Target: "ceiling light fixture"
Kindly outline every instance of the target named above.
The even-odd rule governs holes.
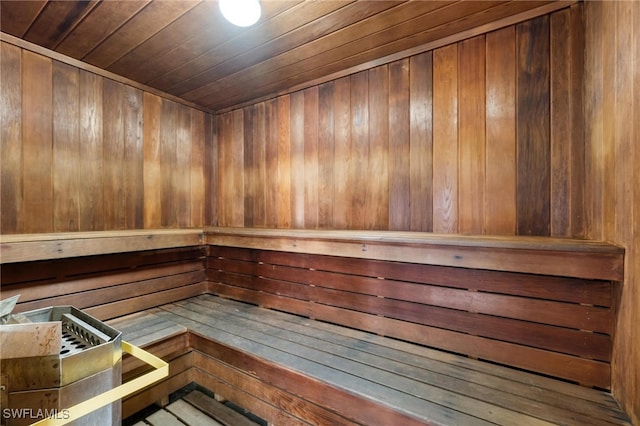
[[[261,13],[261,8],[259,0],[219,0],[219,5],[221,13],[228,21],[237,26],[246,27],[250,26],[256,23],[260,17]]]

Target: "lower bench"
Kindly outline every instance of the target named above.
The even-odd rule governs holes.
[[[124,338],[135,344],[173,353],[171,376],[177,386],[193,381],[232,401],[274,424],[332,424],[402,425],[433,424],[459,425],[468,424],[541,424],[591,425],[629,424],[629,420],[609,393],[426,347],[207,294],[163,306],[110,322],[124,332]],[[162,347],[163,333],[173,346]],[[156,395],[144,396],[150,404]],[[127,416],[127,400],[122,409]],[[123,369],[134,371],[135,365]]]

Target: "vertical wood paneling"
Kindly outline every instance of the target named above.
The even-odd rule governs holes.
[[[457,83],[458,73],[458,45],[450,45],[434,51],[433,56],[433,189],[434,196],[433,205],[433,231],[440,233],[456,233],[458,229],[458,91]]]
[[[162,112],[162,99],[156,95],[145,93],[143,99],[144,113],[143,117],[144,123],[144,144],[143,157],[144,165],[143,176],[144,198],[144,228],[159,228],[162,223],[162,184],[161,161],[161,141],[160,136]]]
[[[201,119],[192,122],[191,113],[196,111],[123,84],[2,42],[2,154],[2,233],[12,233],[86,231],[168,226],[189,226],[194,221],[201,224],[203,219],[192,219],[193,205],[203,216],[205,171],[203,161],[207,158],[211,167],[213,149],[211,115],[199,112]],[[194,170],[199,170],[199,200],[191,183]],[[217,216],[216,208],[209,207],[210,218]],[[199,156],[191,156],[192,145],[198,150]],[[177,152],[176,137],[183,151]],[[206,137],[207,120],[210,137]]]
[[[231,139],[233,135],[232,129],[233,115],[231,112],[217,117],[217,123],[218,158],[217,162],[218,166],[218,192],[219,196],[217,204],[219,226],[229,226],[231,221],[233,186],[233,175],[229,167],[231,163]]]
[[[517,218],[517,233],[521,235],[537,235],[544,236],[550,234],[550,132],[549,127],[550,117],[549,96],[550,98],[549,55],[540,55],[540,52],[549,52],[549,16],[543,16],[516,26],[517,48]]]
[[[160,199],[161,209],[161,226],[166,227],[175,227],[177,224],[176,207],[176,192],[175,177],[176,173],[181,172],[177,168],[176,141],[177,111],[177,106],[174,102],[163,100],[161,108],[160,149],[161,181],[161,195]]]
[[[432,154],[433,145],[432,138],[433,132],[432,83],[432,53],[428,52],[410,58],[410,163],[409,167],[410,179],[410,210],[411,218],[410,231],[432,231],[433,213],[432,203],[433,199],[432,176],[433,171]]]
[[[551,18],[551,68],[555,76],[551,88],[551,155],[552,160],[551,169],[551,234],[556,236],[569,235],[571,230],[569,205],[565,201],[571,196],[571,150],[572,144],[571,111],[570,85],[571,75],[571,48],[570,13],[568,9],[555,14]]]
[[[350,77],[344,77],[335,81],[334,96],[334,133],[335,171],[334,175],[335,181],[334,224],[335,229],[344,229],[348,228],[348,182],[349,171],[351,138],[350,126],[351,120],[351,102],[350,81]]]
[[[103,112],[104,116],[103,131],[104,138],[103,143],[104,168],[103,185],[105,213],[105,229],[125,229],[126,221],[125,214],[126,210],[124,172],[123,168],[124,158],[124,125],[123,120],[124,110],[124,85],[105,79],[103,87],[103,95],[104,103]]]
[[[583,62],[582,57],[583,48],[581,40],[582,29],[579,23],[581,19],[579,7],[559,11],[551,16],[551,68],[553,75],[551,82],[551,205],[551,235],[556,236],[582,235],[584,176],[584,165],[582,159],[584,155],[583,145],[581,87]]]
[[[318,87],[315,86],[304,90],[304,115],[303,153],[304,159],[303,163],[304,207],[304,227],[308,229],[313,229],[318,227],[319,194],[319,166],[318,161],[319,155],[318,138],[319,98]]]
[[[305,128],[304,130],[305,97],[304,92],[300,91],[290,95],[290,138],[291,178],[291,226],[294,228],[304,228],[304,224],[305,218],[304,214],[305,208],[304,204],[305,200],[304,163],[304,140]]]
[[[204,225],[209,226],[217,226],[219,223],[219,212],[217,207],[220,196],[218,189],[219,178],[218,173],[219,166],[218,159],[219,153],[218,130],[215,126],[216,122],[211,114],[205,114],[204,127],[205,148],[204,159],[205,176],[204,191],[205,202],[204,219]]]
[[[124,87],[124,109],[123,114],[124,136],[124,173],[126,216],[125,220],[127,229],[141,229],[144,225],[144,211],[143,206],[144,200],[143,163],[144,159],[143,150],[143,96],[140,90],[128,86]]]
[[[77,121],[79,114],[79,73],[77,68],[55,61],[53,65],[53,171],[54,232],[60,232],[79,231],[79,180],[78,171],[80,163],[79,132]]]
[[[459,94],[458,120],[459,124],[459,232],[469,234],[482,234],[484,230],[484,203],[486,167],[485,146],[485,134],[486,118],[485,109],[486,99],[485,76],[485,36],[479,36],[460,43],[458,52],[459,58],[458,88]]]
[[[570,178],[571,186],[570,208],[571,214],[571,229],[570,236],[582,238],[586,237],[586,213],[585,194],[587,190],[585,172],[585,160],[584,101],[584,58],[585,52],[583,6],[579,4],[571,5],[571,30],[570,34],[571,44],[571,88],[569,96],[571,97],[571,126],[572,132],[571,144],[572,148],[571,159],[571,174]],[[552,82],[556,79],[552,68]]]
[[[589,7],[585,7],[585,27],[589,29],[585,31],[585,126],[585,155],[587,159],[603,158],[603,120],[602,97],[603,76],[601,59],[604,51],[603,38],[600,34],[600,30],[602,2],[593,2]],[[590,189],[587,198],[586,220],[590,238],[603,239],[602,227],[603,217],[603,199],[604,169],[594,161],[586,161],[585,167],[586,185]]]
[[[20,232],[26,233],[49,232],[53,231],[53,215],[52,148],[52,106],[53,102],[52,75],[52,60],[27,51],[22,51],[22,140],[23,162],[23,202],[19,214],[23,217],[24,224]]]
[[[404,84],[402,72],[395,72],[392,66],[382,66],[369,70],[369,164],[367,173],[377,178],[368,180],[366,208],[367,212],[365,227],[369,229],[388,229],[390,225],[389,221],[393,200],[394,170],[398,176],[407,171],[398,171],[393,168],[404,159],[404,148],[409,146],[401,137],[407,133],[406,123],[402,122],[404,109],[402,103],[404,99],[398,99],[403,93],[399,90],[399,96],[390,99],[390,86]],[[394,125],[405,126],[396,134],[390,135],[390,130]],[[394,143],[401,147],[398,152],[394,152]],[[400,198],[404,195],[398,187]],[[405,205],[400,200],[399,205]]]
[[[255,194],[257,190],[256,164],[258,160],[254,160],[255,151],[254,148],[254,124],[255,106],[250,106],[243,109],[243,132],[244,138],[243,155],[244,186],[243,190],[244,196],[244,216],[243,220],[244,226],[250,227],[254,227],[254,216],[258,216],[254,210]]]
[[[265,103],[260,103],[255,106],[254,115],[253,140],[253,144],[252,148],[254,152],[253,156],[254,162],[254,180],[253,184],[254,190],[253,196],[254,200],[253,218],[254,226],[261,227],[266,227],[266,167],[265,124]]]
[[[79,193],[80,218],[79,231],[87,231],[104,230],[104,212],[103,173],[104,169],[103,152],[103,78],[85,71],[80,71],[79,82],[80,86],[79,95],[79,109],[80,142],[79,146],[80,158],[78,166],[78,174],[81,183]]]
[[[351,142],[347,156],[348,160],[347,166],[348,170],[347,191],[348,195],[347,214],[347,222],[350,229],[364,229],[366,225],[366,218],[369,213],[367,209],[367,191],[372,183],[368,175],[369,149],[369,114],[368,95],[369,87],[367,70],[351,76]]]
[[[389,65],[390,94],[389,107],[389,178],[388,190],[383,181],[382,189],[389,192],[389,213],[388,228],[392,230],[405,230],[411,228],[411,212],[410,207],[411,203],[410,182],[410,134],[409,59],[395,62]]]
[[[190,110],[190,138],[187,142],[191,146],[190,159],[188,165],[190,169],[190,216],[189,227],[200,227],[205,226],[205,182],[207,177],[205,174],[205,169],[207,150],[205,136],[205,113],[195,110]],[[214,193],[209,195],[213,197]],[[209,162],[208,166],[212,165]]]
[[[640,4],[633,2],[586,2],[584,6],[585,52],[584,63],[586,184],[585,189],[586,210],[589,214],[587,231],[590,236],[607,240],[625,247],[625,281],[616,287],[617,315],[612,364],[612,393],[630,416],[632,425],[640,422],[640,336],[636,327],[640,321],[640,198],[640,181],[638,145],[640,127],[638,123],[640,88]]]
[[[230,174],[232,176],[231,181],[231,204],[230,202],[231,214],[230,221],[227,226],[244,226],[244,220],[245,216],[244,211],[244,181],[245,177],[243,172],[244,156],[244,146],[243,142],[244,134],[244,114],[243,110],[237,110],[232,113],[232,134],[227,146],[230,151],[230,162],[226,165],[225,178]]]
[[[516,65],[515,27],[509,27],[486,35],[486,147],[485,218],[484,230],[488,234],[500,234],[513,235],[516,230],[516,105],[515,101],[516,83],[515,73]]]
[[[272,99],[265,102],[265,226],[271,228],[276,228],[278,223],[278,200],[277,184],[278,180],[278,144],[279,140],[277,99]]]
[[[22,162],[22,130],[21,126],[22,120],[22,71],[21,50],[7,43],[0,42],[0,91],[2,95],[0,99],[0,158],[2,162],[0,169],[1,194],[0,201],[1,208],[0,233],[11,233],[22,232],[22,220],[21,216],[23,179]]]
[[[335,85],[333,81],[320,86],[318,96],[318,149],[318,228],[330,229],[334,227],[335,183],[335,151],[334,116],[334,91]]]
[[[174,186],[175,190],[174,194],[176,213],[177,227],[185,227],[189,226],[191,215],[191,201],[190,170],[192,149],[190,141],[191,139],[191,117],[190,110],[186,107],[181,105],[177,105],[176,134],[176,172],[174,175]]]
[[[277,99],[278,135],[278,164],[277,187],[277,226],[280,228],[288,228],[292,226],[291,215],[291,208],[292,204],[291,195],[291,128],[290,105],[290,96],[282,96]]]

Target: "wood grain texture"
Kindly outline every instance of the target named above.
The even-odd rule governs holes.
[[[162,118],[162,99],[157,96],[145,92],[143,99],[144,113],[143,119],[144,121],[144,147],[143,154],[144,168],[143,173],[144,195],[144,222],[145,228],[156,228],[161,226],[162,210],[161,200],[162,198],[162,180],[160,146],[161,148],[160,133]]]
[[[434,110],[433,117],[433,197],[433,231],[441,233],[458,233],[458,71],[458,45],[452,45],[435,50],[433,54],[433,106]]]
[[[45,232],[53,230],[53,221],[52,143],[52,113],[53,99],[52,76],[53,68],[51,60],[24,50],[22,57],[22,118],[23,186],[23,204],[19,213],[24,220],[24,224],[20,232]]]
[[[640,422],[640,380],[637,324],[640,319],[640,261],[638,226],[638,206],[640,202],[640,192],[634,182],[638,181],[638,156],[636,147],[639,133],[638,110],[640,44],[638,40],[640,19],[640,6],[633,2],[595,2],[584,4],[584,26],[585,142],[586,174],[585,197],[589,219],[587,229],[590,235],[613,241],[627,248],[624,282],[615,288],[614,296],[618,306],[612,366],[612,392],[630,416],[632,422]]]
[[[411,231],[431,231],[433,227],[433,187],[432,180],[433,160],[432,156],[433,144],[433,55],[431,51],[410,58],[410,69],[409,73],[410,81],[410,151],[409,156],[410,180],[409,185],[410,189]]]
[[[539,52],[549,52],[549,17],[545,16],[520,24],[516,25],[517,51],[517,196],[517,232],[521,235],[550,235],[550,119],[549,56],[537,54]]]
[[[54,232],[79,231],[79,197],[80,177],[78,173],[80,162],[79,128],[76,123],[79,113],[79,72],[76,68],[54,61],[53,66],[53,175],[54,218]]]
[[[583,217],[584,165],[582,161],[574,161],[572,157],[583,158],[584,153],[582,128],[580,124],[582,119],[582,107],[581,96],[577,96],[571,91],[581,91],[580,84],[583,65],[583,45],[580,24],[581,18],[579,8],[563,10],[551,16],[551,69],[554,74],[551,89],[551,185],[551,234],[559,236],[581,235]],[[572,200],[568,204],[565,200]]]
[[[211,167],[211,161],[207,161],[208,154],[205,133],[205,125],[206,115],[200,111],[192,110],[187,110],[190,115],[190,138],[185,141],[187,145],[191,145],[190,158],[186,166],[190,168],[189,180],[190,194],[190,214],[189,227],[201,227],[205,225],[205,212],[208,195],[205,191],[205,183],[208,177],[206,175],[208,168],[205,167]],[[215,199],[215,194],[209,194],[211,198]]]
[[[303,187],[304,197],[303,201],[304,209],[304,228],[318,228],[319,216],[318,218],[319,204],[319,153],[320,149],[318,140],[319,136],[319,94],[318,87],[315,86],[304,90],[304,101],[303,112],[304,122],[303,126],[304,130],[302,141],[303,141]]]
[[[126,229],[143,229],[144,217],[143,205],[144,201],[143,162],[144,158],[143,153],[143,95],[140,90],[127,86],[124,91],[124,98],[125,108],[123,117],[124,125],[124,162],[125,166],[124,175],[125,183]]]
[[[175,176],[175,193],[177,224],[178,227],[188,227],[190,223],[191,213],[191,196],[190,173],[192,151],[191,132],[191,119],[190,110],[182,105],[178,105],[178,112],[176,126],[176,167],[177,172]]]
[[[486,65],[485,36],[479,36],[460,43],[458,52],[459,70],[458,78],[459,102],[458,112],[459,164],[459,232],[471,234],[484,234],[485,210],[486,152],[485,130],[486,126],[486,96],[485,75]]]
[[[1,206],[0,233],[9,233],[22,232],[22,227],[20,213],[22,209],[22,190],[23,186],[22,157],[22,69],[21,50],[2,41],[0,45],[0,71],[2,75],[0,82],[0,90],[2,94],[0,101],[0,158],[2,158],[2,166],[0,170],[0,178],[2,183],[0,191],[1,196],[0,200]]]
[[[12,233],[108,230],[166,226],[170,223],[187,227],[192,223],[192,211],[202,216],[204,205],[205,160],[213,154],[213,129],[210,115],[141,90],[78,68],[66,62],[51,59],[2,42],[4,82],[12,84],[2,93],[8,108],[3,109],[3,121],[11,118],[14,125],[3,126],[3,182],[2,189],[4,232]],[[202,227],[204,219],[196,219],[197,225]],[[198,115],[202,119],[192,120],[192,113]],[[191,155],[194,148],[199,155]]]
[[[318,145],[319,149],[318,156],[318,178],[319,182],[318,197],[318,228],[333,228],[335,221],[335,173],[335,111],[333,107],[335,96],[335,83],[331,82],[319,86],[318,99]]]
[[[104,204],[103,181],[104,166],[103,147],[103,78],[85,71],[80,71],[79,83],[80,87],[79,113],[80,139],[79,147],[80,155],[78,174],[81,178],[81,184],[79,194],[80,216],[79,231],[96,231],[105,229],[104,220]]]
[[[347,214],[348,214],[348,204],[347,200],[348,192],[348,182],[349,170],[347,166],[349,162],[349,148],[351,144],[351,134],[350,130],[351,116],[351,105],[350,80],[347,76],[335,81],[334,108],[335,112],[334,115],[335,137],[334,145],[335,159],[335,170],[334,174],[335,182],[334,227],[338,229],[344,229],[348,228]]]
[[[384,192],[388,200],[388,216],[383,216],[381,225],[387,225],[390,230],[399,230],[410,229],[411,223],[410,156],[411,152],[410,125],[410,60],[393,62],[389,67],[389,104],[388,145],[386,157],[380,158],[389,163],[388,179],[381,173],[375,173],[382,177],[380,184],[380,190]],[[375,159],[382,156],[374,152]],[[385,199],[379,201],[384,204]],[[387,186],[384,181],[388,180]]]
[[[487,159],[486,176],[485,220],[484,229],[489,234],[502,234],[511,235],[516,232],[516,106],[515,98],[516,88],[516,78],[515,74],[516,64],[515,27],[509,27],[486,35],[486,155]]]
[[[290,109],[290,146],[291,166],[290,170],[291,206],[291,228],[304,228],[305,212],[305,194],[304,165],[305,143],[304,139],[305,131],[305,92],[301,91],[291,94]]]
[[[285,96],[277,98],[278,124],[278,137],[277,141],[278,147],[278,152],[277,197],[277,227],[287,228],[291,227],[291,213],[292,209],[291,196],[291,131],[290,104],[290,97]]]
[[[368,229],[385,229],[388,225],[394,211],[394,207],[390,201],[393,182],[393,158],[389,155],[392,148],[390,142],[401,138],[401,133],[404,129],[399,128],[405,123],[400,122],[398,128],[398,134],[390,134],[390,128],[394,128],[393,100],[390,98],[391,86],[402,83],[402,79],[394,76],[392,71],[386,65],[369,70],[369,116],[370,153],[368,172],[379,177],[375,183],[369,182],[367,192],[367,204],[369,212],[364,227]],[[403,151],[396,152],[398,158],[403,158]],[[401,111],[401,106],[396,108]],[[398,145],[403,145],[401,140]]]
[[[425,343],[423,333],[430,335],[432,345],[455,351],[468,346],[462,342],[465,338],[476,342],[470,352],[477,351],[485,358],[565,377],[603,385],[608,381],[609,366],[592,360],[610,361],[611,339],[594,336],[592,341],[579,331],[585,327],[604,333],[611,333],[611,308],[596,309],[591,307],[509,296],[520,293],[524,288],[538,289],[542,282],[536,282],[540,275],[530,275],[495,295],[489,288],[495,285],[495,277],[479,274],[470,278],[484,293],[468,292],[464,286],[466,271],[446,268],[446,271],[424,266],[416,266],[415,276],[421,276],[419,289],[398,276],[404,268],[396,264],[353,258],[328,257],[212,246],[208,262],[209,278],[215,292],[234,298],[238,298],[278,309],[327,320],[332,317],[344,325],[405,339]],[[445,282],[439,280],[445,275],[461,289],[447,289]],[[400,326],[398,321],[410,321],[415,328],[414,333]],[[570,354],[576,357],[573,367],[560,360]],[[538,363],[523,355],[526,350],[534,350]],[[372,315],[376,317],[375,324],[366,320]],[[438,287],[428,286],[434,278]]]
[[[176,174],[182,172],[177,168],[176,135],[176,129],[178,117],[178,105],[169,101],[163,101],[161,109],[162,118],[160,132],[160,157],[161,179],[161,227],[177,227],[177,211],[176,200],[177,191],[175,182]]]
[[[307,218],[305,228],[417,230],[453,233],[519,235],[549,235],[552,221],[550,214],[552,204],[566,216],[566,236],[584,236],[584,200],[581,134],[580,37],[579,9],[567,10],[570,18],[561,33],[550,33],[550,15],[532,20],[401,60],[397,60],[288,95],[278,96],[278,103],[286,103],[287,122],[291,139],[298,148],[318,145],[318,159],[301,156],[296,150],[288,152],[288,158],[278,157],[278,179],[290,175],[283,196],[293,197],[286,211],[278,208],[279,225],[296,222],[298,229]],[[563,106],[552,107],[566,112],[567,125],[559,114],[553,122],[557,130],[570,129],[570,143],[552,145],[561,149],[554,153],[551,143],[552,90],[562,94]],[[552,45],[563,46],[567,38],[569,42],[563,59],[570,73],[551,65]],[[554,173],[559,173],[571,188],[566,197],[551,194]],[[245,219],[259,218],[262,213],[245,211]],[[250,108],[262,108],[263,102],[258,102]],[[245,168],[246,177],[252,174],[251,168]],[[262,119],[253,126],[262,126]]]

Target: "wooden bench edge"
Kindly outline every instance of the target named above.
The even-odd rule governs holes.
[[[0,264],[55,259],[85,256],[185,247],[204,245],[204,234],[202,229],[147,229],[142,230],[79,232],[40,234],[24,234],[4,235],[0,236]]]
[[[549,237],[447,235],[416,232],[368,231],[290,230],[243,228],[206,228],[205,240],[208,245],[215,245],[324,255],[349,257],[490,270],[552,275],[588,279],[622,281],[624,272],[624,248],[601,241],[553,238]]]

